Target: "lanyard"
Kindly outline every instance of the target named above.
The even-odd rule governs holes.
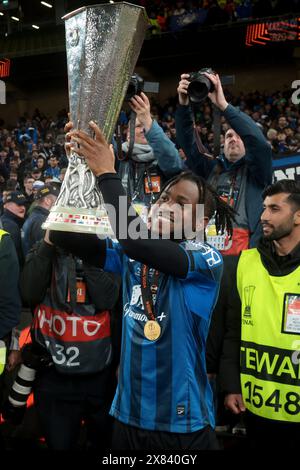
[[[231,200],[233,200],[233,206],[235,203],[235,199],[234,195],[236,188],[236,184],[237,176],[236,171],[231,178],[230,183],[230,188],[227,200],[227,204],[230,205],[231,205]]]
[[[141,276],[141,291],[144,307],[148,316],[149,320],[155,321],[156,317],[155,316],[154,308],[152,290],[151,292],[151,287],[157,291],[159,274],[159,271],[155,271],[150,284],[148,281],[149,267],[146,265],[142,265]]]
[[[151,199],[153,195],[153,187],[150,173],[148,167],[146,170],[146,175],[148,183],[148,185],[151,195]]]
[[[146,174],[149,190],[151,195],[150,200],[150,202],[152,205],[155,201],[155,196],[153,191],[154,191],[153,185],[152,183],[151,176],[149,168],[146,168]]]

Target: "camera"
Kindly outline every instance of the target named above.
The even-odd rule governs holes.
[[[52,365],[52,360],[50,355],[40,354],[40,348],[32,344],[27,344],[22,351],[22,356],[23,362],[21,365],[7,400],[3,405],[2,411],[2,415],[4,419],[14,424],[21,424],[26,408],[27,401],[32,389],[33,384],[36,376],[37,371],[43,370],[43,369]]]
[[[135,75],[132,75],[129,83],[125,98],[125,101],[128,101],[136,95],[140,95],[141,93],[144,89],[144,79],[137,74],[133,74]]]
[[[205,72],[209,74],[216,74],[211,68],[203,68],[198,71],[190,73],[190,82],[187,90],[191,103],[199,103],[203,101],[207,97],[208,93],[214,92],[214,86],[212,82],[204,75]]]

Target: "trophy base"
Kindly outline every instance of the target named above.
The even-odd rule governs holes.
[[[105,237],[114,237],[114,233],[111,227],[108,216],[105,210],[97,208],[98,209],[82,209],[74,207],[67,207],[53,206],[47,219],[42,226],[43,229],[71,232],[96,234]]]

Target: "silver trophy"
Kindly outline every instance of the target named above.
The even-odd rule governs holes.
[[[88,124],[92,119],[99,125],[107,141],[110,143],[121,108],[144,38],[148,22],[144,8],[123,2],[121,3],[96,5],[83,7],[65,16],[66,42],[69,89],[69,99],[71,120],[76,128],[92,133]],[[113,234],[105,208],[93,174],[83,159],[73,151],[69,157],[69,164],[59,196],[48,217],[43,227],[55,230],[90,233],[109,235]]]

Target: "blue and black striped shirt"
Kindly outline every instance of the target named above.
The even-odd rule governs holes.
[[[186,279],[181,279],[161,273],[159,277],[157,294],[154,300],[156,318],[161,327],[161,336],[155,341],[150,341],[144,337],[144,327],[148,318],[144,309],[141,291],[141,263],[128,258],[124,253],[119,243],[114,243],[109,240],[107,246],[105,270],[123,274],[123,319],[122,348],[118,387],[111,409],[111,414],[123,423],[143,429],[180,433],[188,433],[197,431],[208,425],[214,427],[214,415],[212,393],[206,374],[205,347],[212,311],[217,299],[222,271],[222,259],[220,254],[210,246],[203,243],[183,242],[179,245],[189,256],[189,270]]]

